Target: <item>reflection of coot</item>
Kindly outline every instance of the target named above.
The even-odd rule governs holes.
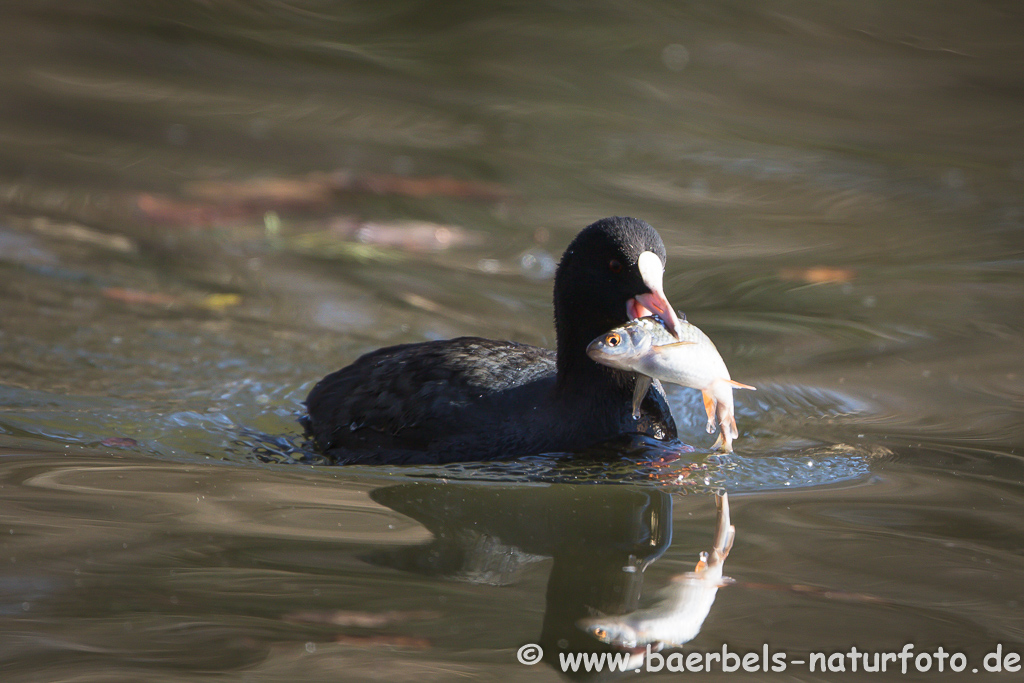
[[[586,356],[586,348],[592,339],[631,318],[657,311],[672,329],[678,319],[661,289],[666,250],[658,233],[645,222],[630,218],[608,218],[597,222],[580,232],[564,253],[555,275],[554,298],[557,353],[528,345],[470,337],[389,347],[366,355],[320,381],[307,397],[308,415],[304,421],[318,448],[340,463],[431,463],[509,458],[534,453],[577,450],[620,434],[641,433],[660,439],[674,439],[677,430],[660,387],[647,393],[639,420],[632,418],[631,402],[635,374],[599,365]]]
[[[579,486],[569,485],[501,487],[490,485],[417,483],[392,486],[371,491],[372,500],[421,522],[435,537],[423,546],[380,552],[369,558],[373,562],[402,570],[491,584],[509,583],[526,562],[551,556],[553,563],[547,585],[545,617],[539,641],[550,664],[558,669],[558,652],[598,652],[611,650],[578,628],[577,621],[596,613],[621,614],[637,609],[645,568],[670,546],[672,534],[672,498],[667,492],[623,486]]]

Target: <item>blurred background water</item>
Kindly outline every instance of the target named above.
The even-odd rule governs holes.
[[[995,646],[1024,651],[1022,558],[1024,366],[1024,8],[1014,2],[575,2],[499,3],[218,1],[73,3],[9,0],[0,7],[0,656],[5,680],[421,680],[559,678],[551,665],[524,667],[514,657],[520,644],[589,648],[573,622],[591,609],[620,614],[643,605],[712,542],[715,490],[731,491],[737,540],[726,570],[738,583],[722,591],[693,649],[808,651],[946,646],[978,661]],[[608,447],[608,464],[532,457],[507,466],[403,469],[329,467],[304,450],[296,418],[314,381],[380,345],[471,334],[552,346],[550,280],[560,252],[580,227],[607,215],[638,215],[656,226],[668,246],[667,295],[717,343],[735,378],[759,389],[737,393],[740,436],[733,457],[712,456],[695,392],[669,387],[673,411],[692,453],[668,469],[647,464],[643,447]]]

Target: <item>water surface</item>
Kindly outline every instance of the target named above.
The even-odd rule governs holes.
[[[6,680],[356,680],[555,679],[558,650],[600,649],[574,623],[594,610],[616,615],[656,603],[658,592],[711,546],[715,491],[729,491],[737,537],[715,605],[689,650],[788,651],[898,651],[905,643],[965,652],[974,668],[997,645],[1024,653],[1021,564],[1024,301],[1023,12],[1014,4],[951,2],[927,8],[886,3],[536,3],[529,6],[264,2],[245,3],[8,2],[0,13],[0,356],[0,656]],[[714,456],[696,393],[668,388],[681,436],[695,450],[668,464],[645,444],[607,446],[602,459],[545,457],[447,468],[335,468],[305,450],[297,417],[315,380],[379,346],[471,334],[552,346],[550,278],[560,252],[581,226],[614,214],[640,216],[657,227],[668,247],[667,294],[716,343],[736,379],[759,388],[737,394],[740,435],[733,456]],[[543,644],[546,663],[526,668],[515,656],[524,643]],[[774,677],[804,681],[809,673],[794,669]]]

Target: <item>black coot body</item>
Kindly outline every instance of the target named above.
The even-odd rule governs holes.
[[[503,459],[545,452],[577,450],[622,434],[637,433],[665,440],[675,438],[676,428],[663,393],[653,388],[643,402],[639,419],[633,419],[631,403],[636,374],[598,365],[587,356],[586,347],[593,338],[633,318],[655,311],[667,319],[671,330],[676,317],[661,288],[666,251],[659,235],[649,224],[634,218],[609,217],[582,230],[566,250],[555,274],[554,300],[557,353],[530,345],[472,337],[392,346],[366,354],[348,366],[323,378],[307,396],[305,426],[319,449],[340,464],[420,464]]]

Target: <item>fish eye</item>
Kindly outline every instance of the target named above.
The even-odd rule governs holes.
[[[607,630],[600,628],[595,628],[593,632],[594,636],[599,639],[603,639],[607,637]]]
[[[606,343],[610,346],[614,347],[619,345],[622,341],[621,336],[617,333],[610,333],[606,338]]]
[[[608,266],[611,273],[616,274],[620,273],[623,268],[622,264],[619,260],[615,259],[610,259]]]

